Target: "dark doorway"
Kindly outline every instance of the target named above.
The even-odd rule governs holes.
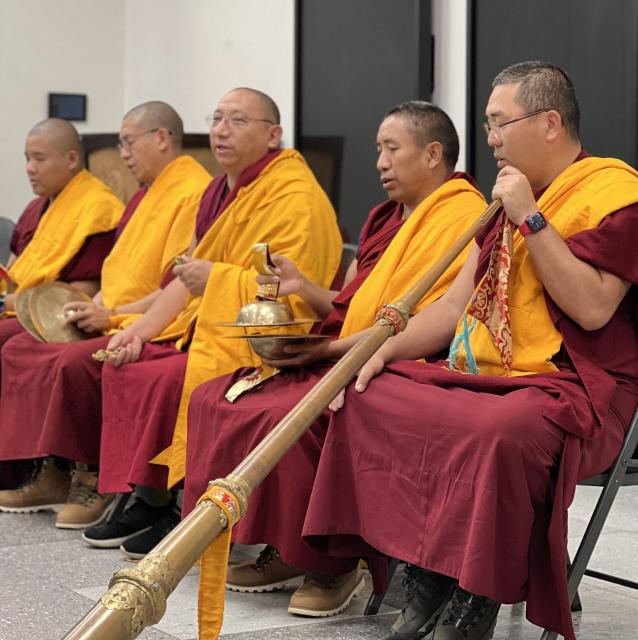
[[[352,240],[356,242],[362,224],[373,206],[386,198],[380,186],[376,169],[376,132],[383,116],[389,108],[404,100],[417,99],[429,100],[431,93],[431,37],[429,0],[299,0],[297,7],[298,38],[297,135],[301,151],[315,151],[309,146],[304,147],[304,141],[325,139],[342,140],[342,163],[339,194],[333,197],[340,221]]]
[[[491,0],[487,2],[472,0],[470,4],[470,66],[468,165],[485,193],[489,194],[496,172],[492,153],[486,144],[482,127],[485,106],[490,93],[492,80],[499,71],[515,62],[537,59],[557,64],[566,70],[574,83],[581,107],[581,139],[586,150],[593,155],[619,157],[635,167],[638,159],[637,101],[638,95],[638,0],[632,0],[522,0],[514,3],[506,0]]]

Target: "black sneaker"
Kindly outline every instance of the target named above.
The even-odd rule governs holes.
[[[150,551],[173,529],[178,525],[181,519],[180,512],[173,506],[164,509],[164,514],[149,527],[142,532],[127,539],[124,543],[120,545],[120,549],[126,557],[138,559],[142,558]]]
[[[135,499],[124,511],[119,517],[112,521],[88,528],[83,533],[82,538],[92,546],[102,548],[117,548],[132,537],[149,530],[156,521],[166,514],[169,507],[154,507],[139,499]]]
[[[443,575],[422,569],[414,565],[407,564],[402,584],[405,588],[406,596],[405,605],[392,627],[393,634],[385,640],[416,640],[425,636],[433,629],[450,596],[450,591],[456,580]]]
[[[462,589],[456,585],[451,597],[441,615],[439,622],[436,627],[432,640],[490,640],[493,636],[498,614],[500,603],[483,596],[474,595]]]

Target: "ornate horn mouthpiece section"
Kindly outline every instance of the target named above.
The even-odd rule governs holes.
[[[272,270],[275,266],[270,256],[268,243],[258,243],[253,246],[253,264],[260,275],[273,275]],[[279,292],[279,286],[276,282],[271,284],[260,284],[255,295],[258,300],[276,300]]]

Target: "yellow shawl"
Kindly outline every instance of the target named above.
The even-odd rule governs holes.
[[[174,258],[188,250],[195,226],[195,221],[200,199],[211,178],[205,169],[190,156],[179,156],[165,167],[144,196],[103,265],[102,274],[102,297],[105,308],[118,307],[141,299],[158,289],[165,274],[172,264]],[[115,318],[112,329],[123,328],[135,320],[138,314],[123,314]]]
[[[233,331],[213,325],[220,322],[233,320],[242,306],[253,300],[256,292],[256,272],[252,264],[252,247],[257,242],[269,242],[271,253],[287,256],[310,279],[323,287],[329,287],[339,266],[341,255],[341,238],[332,206],[300,154],[289,148],[276,157],[253,182],[238,191],[236,198],[210,228],[193,254],[214,262],[204,295],[190,300],[187,308],[158,339],[163,340],[182,336],[192,319],[198,317],[190,348],[183,392],[172,445],[151,462],[169,466],[169,486],[183,478],[186,443],[186,415],[191,393],[199,384],[245,366],[256,366],[261,363],[245,341],[225,339]],[[313,315],[299,297],[291,296],[288,301],[297,317],[308,317]]]
[[[8,271],[16,283],[18,292],[45,282],[55,281],[63,269],[80,250],[89,236],[109,231],[116,227],[123,212],[123,205],[105,184],[90,174],[86,170],[82,170],[71,180],[53,201],[43,215],[32,239]]]
[[[384,304],[393,302],[413,284],[449,247],[464,231],[475,222],[486,206],[483,196],[467,180],[458,178],[447,181],[421,202],[401,228],[369,275],[353,297],[348,309],[340,337],[346,337],[372,326],[376,313]],[[440,297],[448,289],[467,257],[469,245],[458,257],[418,305],[416,311]]]
[[[622,161],[611,158],[589,157],[572,164],[554,180],[538,201],[539,208],[557,232],[565,238],[584,230],[597,227],[605,216],[638,201],[638,172]],[[552,358],[561,349],[562,337],[553,324],[545,301],[543,285],[537,277],[523,237],[517,231],[514,237],[512,266],[509,281],[509,310],[512,338],[512,362],[510,376],[556,371]],[[470,346],[481,375],[506,376],[500,355],[486,326],[478,321],[470,335]],[[465,366],[465,350],[461,346],[456,364],[462,371]],[[461,320],[457,329],[457,335],[462,331]]]

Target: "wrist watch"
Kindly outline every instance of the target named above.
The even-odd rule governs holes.
[[[522,236],[525,236],[536,233],[546,227],[548,223],[541,211],[536,211],[534,214],[527,216],[523,223],[519,225],[518,229]]]

